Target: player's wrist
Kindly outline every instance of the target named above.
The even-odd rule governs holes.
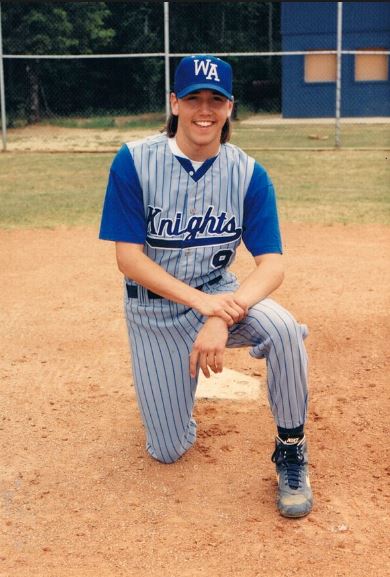
[[[203,311],[204,301],[204,292],[203,294],[200,290],[191,287],[190,290],[189,297],[187,303],[190,307],[197,310],[203,314],[202,309]]]
[[[220,327],[221,329],[228,328],[228,323],[224,319],[219,316],[214,315],[216,316],[208,316],[205,323],[207,325],[212,325],[216,327]]]

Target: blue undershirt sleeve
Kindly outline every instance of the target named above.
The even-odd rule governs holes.
[[[102,212],[99,239],[144,244],[146,237],[146,222],[142,190],[132,157],[127,146],[123,145],[115,157],[111,166]]]
[[[268,253],[282,253],[282,245],[275,194],[273,185],[267,173],[261,165],[255,162],[254,171],[244,201],[243,240],[245,245],[253,256],[257,256]]]

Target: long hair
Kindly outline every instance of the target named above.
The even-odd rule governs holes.
[[[166,132],[168,137],[171,138],[175,136],[177,131],[178,125],[178,116],[171,114],[168,119],[166,124],[162,132]],[[230,120],[228,117],[223,127],[221,133],[220,143],[223,144],[230,140],[231,132],[231,125]]]

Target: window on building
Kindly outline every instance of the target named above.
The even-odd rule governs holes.
[[[389,71],[388,55],[380,54],[355,54],[355,81],[385,81],[389,79],[388,69]],[[378,50],[383,50],[385,49],[364,49],[371,51]]]
[[[337,62],[336,54],[317,54],[314,53],[305,55],[305,83],[322,82],[336,82]]]

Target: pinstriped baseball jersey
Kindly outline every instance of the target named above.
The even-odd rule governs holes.
[[[266,171],[252,158],[233,145],[222,144],[216,157],[194,164],[180,153],[165,134],[125,144],[117,154],[111,167],[101,222],[100,239],[142,244],[147,255],[174,277],[210,293],[235,291],[239,284],[228,268],[234,259],[237,247],[242,240],[253,256],[282,251],[274,190]],[[175,461],[194,444],[196,437],[196,423],[192,416],[197,380],[189,374],[189,357],[193,344],[205,320],[198,311],[165,299],[153,299],[147,290],[126,278],[125,306],[136,394],[147,436],[146,448],[154,458],[166,463]],[[248,346],[255,358],[266,358],[269,401],[276,423],[283,428],[299,427],[305,421],[307,404],[307,359],[303,340],[307,333],[306,326],[298,324],[285,309],[269,298],[250,308],[247,317],[229,329],[228,347]]]
[[[100,238],[110,240],[145,244],[145,254],[175,277],[195,287],[211,279],[233,262],[237,246],[242,240],[253,255],[282,251],[274,191],[272,184],[265,170],[238,147],[228,144],[222,145],[218,156],[206,160],[196,171],[189,159],[172,154],[167,136],[164,134],[124,145],[118,153],[111,168],[101,225]]]

